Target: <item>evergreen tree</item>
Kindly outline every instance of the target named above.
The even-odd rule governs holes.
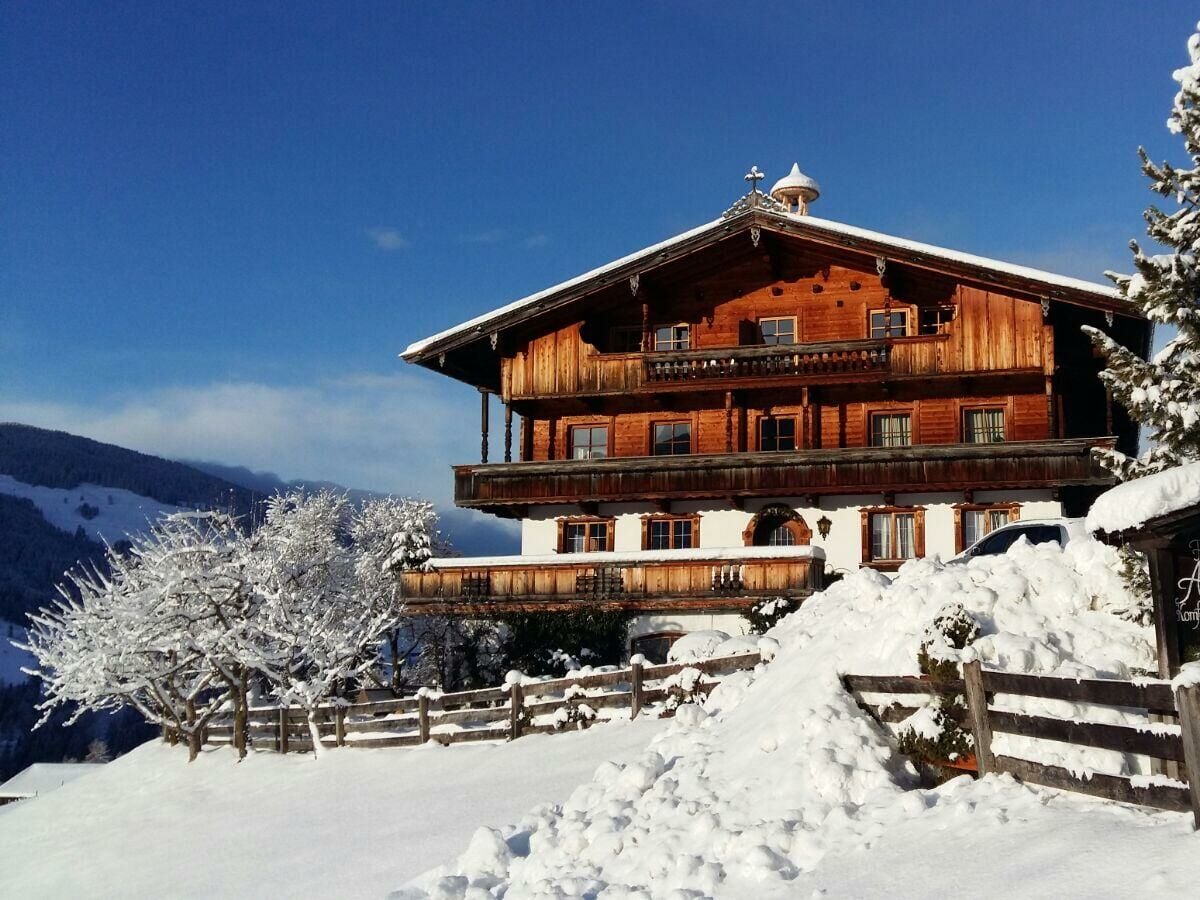
[[[1151,322],[1177,329],[1177,334],[1160,352],[1147,361],[1095,328],[1084,329],[1107,359],[1101,378],[1134,419],[1148,430],[1152,447],[1138,459],[1111,450],[1102,453],[1103,462],[1122,482],[1200,458],[1200,214],[1200,32],[1189,38],[1190,65],[1173,72],[1179,88],[1167,126],[1172,133],[1182,135],[1191,166],[1179,168],[1167,162],[1157,164],[1139,147],[1142,168],[1154,192],[1170,200],[1175,209],[1165,212],[1153,204],[1145,211],[1148,236],[1170,252],[1147,255],[1136,241],[1130,242],[1136,272],[1130,276],[1107,273],[1130,303],[1142,311]]]

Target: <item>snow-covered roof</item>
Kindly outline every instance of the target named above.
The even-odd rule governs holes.
[[[94,763],[34,763],[0,785],[0,799],[29,798],[50,792],[73,780],[90,773],[98,771],[102,765]]]
[[[815,180],[801,172],[798,163],[794,163],[790,172],[774,184],[769,193],[773,196],[781,190],[793,190],[800,189],[811,192],[814,200],[820,193],[820,186]]]
[[[1090,509],[1086,521],[1088,531],[1115,533],[1140,527],[1150,520],[1200,504],[1200,461],[1177,467],[1120,484],[1100,495]]]
[[[622,552],[595,552],[455,558],[436,558],[428,562],[434,568],[576,565],[596,566],[658,562],[683,562],[694,561],[733,562],[756,559],[807,558],[825,559],[824,549],[809,545],[765,546],[626,551]]]
[[[777,222],[780,232],[819,240],[826,237],[878,245],[898,253],[930,260],[969,266],[999,275],[1014,277],[1043,285],[1092,295],[1107,307],[1122,301],[1121,295],[1114,287],[894,236],[807,215],[758,210],[752,215],[746,214],[745,228],[753,221],[764,221],[769,230]],[[400,355],[411,362],[439,343],[474,332],[482,337],[489,325],[514,313],[533,308],[556,295],[630,265],[650,260],[679,245],[700,238],[731,231],[732,219],[720,218],[628,255],[411,344]]]

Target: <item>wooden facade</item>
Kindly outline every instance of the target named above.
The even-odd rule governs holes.
[[[751,193],[724,219],[411,347],[405,358],[468,383],[483,391],[482,462],[454,466],[456,504],[508,517],[528,518],[543,507],[594,517],[603,504],[636,504],[668,514],[677,503],[705,501],[704,509],[742,509],[744,504],[804,499],[811,509],[833,509],[839,496],[875,496],[861,508],[863,559],[868,560],[870,514],[891,508],[896,494],[943,492],[955,506],[953,553],[962,544],[961,510],[1002,509],[1019,516],[1019,503],[1002,499],[972,506],[975,492],[1041,490],[1073,514],[1110,481],[1091,454],[1097,446],[1135,450],[1138,429],[1113,402],[1097,376],[1103,364],[1080,327],[1099,327],[1139,354],[1149,352],[1149,326],[1110,289],[779,212]],[[504,404],[503,462],[491,462],[488,450],[488,396]],[[410,584],[421,597],[455,593],[452,572]],[[488,589],[522,603],[529,593],[507,587],[506,575]],[[924,550],[926,521],[921,510],[914,535]],[[566,549],[560,517],[557,544],[544,552]],[[600,550],[613,550],[613,526]],[[563,593],[536,591],[540,601]]]

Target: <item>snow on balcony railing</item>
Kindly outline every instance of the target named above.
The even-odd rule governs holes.
[[[428,564],[435,569],[555,566],[594,566],[689,562],[730,562],[744,560],[783,559],[826,559],[823,548],[808,545],[795,546],[750,546],[681,549],[496,556],[488,557],[434,558]]]

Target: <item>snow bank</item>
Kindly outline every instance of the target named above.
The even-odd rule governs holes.
[[[1148,520],[1200,504],[1200,461],[1177,467],[1120,484],[1104,493],[1095,501],[1086,519],[1086,526],[1089,531],[1117,532],[1141,526]]]
[[[1115,551],[1091,541],[1072,542],[1067,549],[1021,541],[1005,556],[976,558],[961,566],[920,559],[903,566],[894,581],[863,569],[811,599],[769,633],[780,646],[774,663],[728,677],[701,708],[687,705],[644,755],[621,764],[606,763],[559,808],[537,810],[501,832],[480,832],[457,863],[424,876],[392,895],[399,900],[423,898],[594,896],[603,900],[661,897],[768,897],[792,895],[808,873],[817,872],[825,855],[869,849],[890,833],[939,808],[942,821],[971,816],[984,800],[996,810],[1037,808],[1030,791],[1008,778],[988,778],[976,785],[957,781],[933,791],[915,790],[917,774],[841,686],[838,674],[917,674],[916,655],[924,630],[948,601],[960,603],[981,626],[982,637],[960,655],[1013,671],[1122,678],[1153,663],[1151,632],[1107,610],[1129,606],[1115,575]],[[1077,747],[1072,767],[1119,770],[1131,761]],[[1064,761],[1072,748],[1038,741],[1041,759]],[[1083,715],[1088,709],[1054,702],[1052,715]]]

